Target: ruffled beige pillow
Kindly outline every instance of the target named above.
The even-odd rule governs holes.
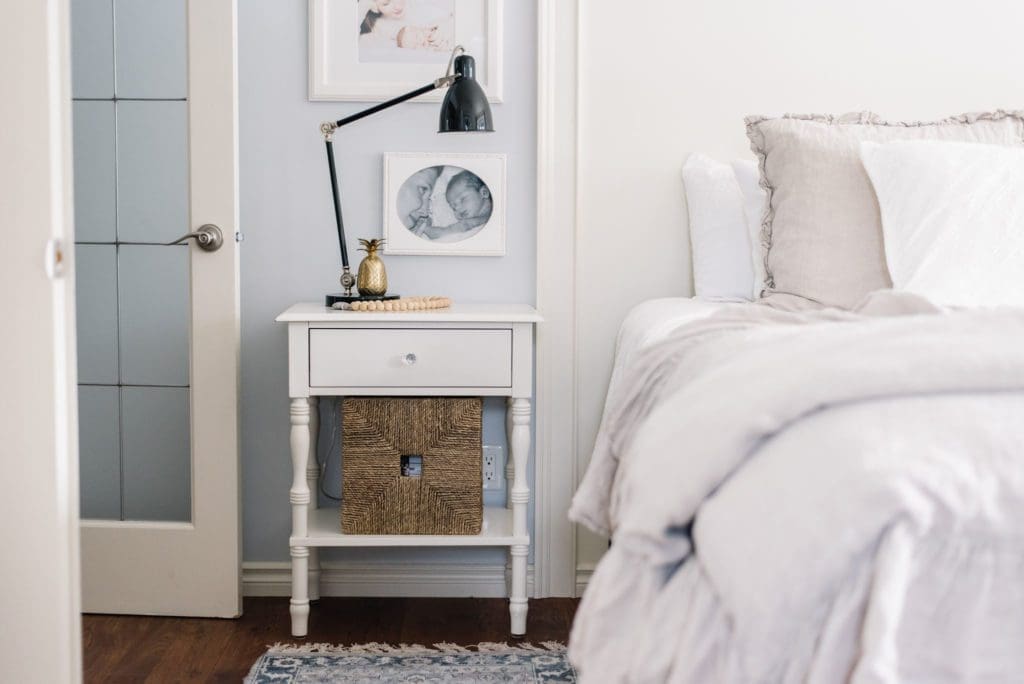
[[[861,141],[885,142],[894,140],[931,139],[1009,145],[1024,145],[1024,112],[996,112],[960,115],[936,122],[887,122],[868,112],[838,116],[788,115],[774,118],[759,116],[746,117],[747,133],[759,162],[761,184],[769,196],[762,222],[761,242],[765,263],[764,296],[780,293],[795,295],[826,305],[852,308],[870,291],[892,287],[885,261],[879,205],[858,153]]]

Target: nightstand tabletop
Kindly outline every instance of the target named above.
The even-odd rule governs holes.
[[[534,307],[522,304],[497,304],[457,303],[446,309],[399,312],[360,312],[333,310],[314,302],[304,302],[291,306],[276,318],[276,322],[407,322],[488,323],[496,322],[517,323],[533,323],[542,322],[543,318]]]

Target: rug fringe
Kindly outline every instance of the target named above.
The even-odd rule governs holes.
[[[418,644],[400,644],[396,646],[375,642],[345,646],[326,643],[292,644],[279,642],[268,646],[268,653],[279,655],[315,654],[388,655],[397,654],[401,655],[462,654],[478,653],[493,654],[533,654],[546,652],[565,653],[566,645],[556,641],[545,641],[538,644],[524,643],[511,646],[503,642],[483,642],[469,647],[445,642],[436,643],[429,647]]]

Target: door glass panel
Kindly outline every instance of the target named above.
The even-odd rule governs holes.
[[[186,8],[184,0],[114,0],[116,69],[116,87],[118,96],[123,98],[182,99],[186,98]]]
[[[189,519],[190,478],[189,393],[188,388],[166,387],[136,387],[122,386],[121,393],[123,491],[125,519],[178,521]]]
[[[115,150],[115,102],[108,100],[78,100],[73,103],[73,159],[76,239],[80,242],[113,243],[116,237],[116,216],[115,195],[116,173]]]
[[[116,244],[78,244],[76,248],[76,293],[78,374],[80,383],[91,385],[116,385],[119,381],[118,340]]]
[[[119,240],[129,242],[168,242],[181,236],[187,219],[187,147],[183,144],[186,138],[187,104],[183,101],[132,101],[117,102],[117,226]]]
[[[120,245],[118,252],[118,293],[119,307],[118,326],[121,352],[120,373],[121,383],[129,385],[189,386],[188,342],[188,264],[189,248],[185,246]]]
[[[79,388],[81,514],[84,519],[184,521],[191,520],[191,468],[189,326],[190,315],[189,248],[163,244],[188,232],[188,192],[186,54],[186,0],[72,0],[72,48]]]
[[[119,388],[115,386],[98,386],[80,385],[78,391],[80,448],[81,516],[87,518],[120,519],[121,511],[120,433],[120,407]]]
[[[71,0],[72,93],[75,98],[94,98],[111,99],[114,93],[113,0]]]

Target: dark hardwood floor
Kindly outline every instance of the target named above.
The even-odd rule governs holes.
[[[485,641],[502,642],[509,640],[508,604],[506,599],[399,598],[387,599],[353,598],[325,598],[313,604],[307,639],[293,639],[289,634],[288,598],[245,598],[243,617],[236,620],[87,615],[82,619],[85,682],[240,682],[267,645],[277,642],[296,643],[325,642],[344,645],[372,642],[429,644],[446,641],[467,646]],[[551,599],[530,600],[526,642],[567,641],[577,599]]]

